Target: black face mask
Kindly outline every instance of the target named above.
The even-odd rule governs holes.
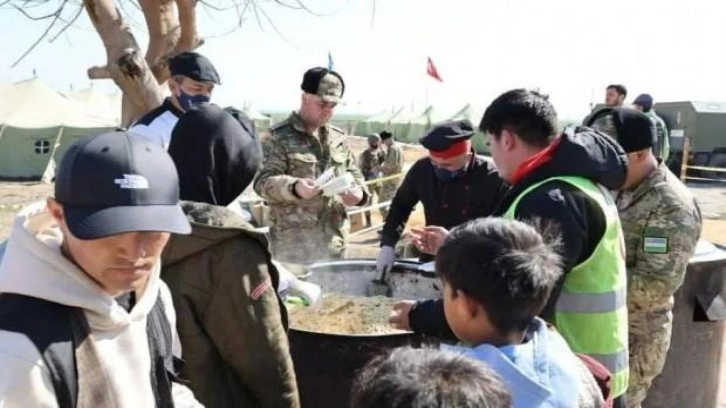
[[[445,182],[450,182],[462,177],[466,172],[466,165],[460,169],[453,171],[448,170],[436,167],[434,169],[437,177],[440,181]]]

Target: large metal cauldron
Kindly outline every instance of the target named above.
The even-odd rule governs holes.
[[[290,344],[303,408],[348,407],[353,380],[357,372],[372,357],[387,350],[405,345],[420,346],[426,343],[434,343],[434,340],[412,333],[381,335],[362,335],[350,336],[310,332],[291,329],[289,335]],[[305,280],[321,285],[323,292],[333,292],[364,296],[367,284],[376,277],[376,268],[374,260],[347,259],[313,264],[309,266],[312,274]],[[394,298],[415,299],[441,296],[441,287],[439,281],[432,272],[425,272],[418,269],[419,263],[400,261],[395,264],[389,276],[392,284]]]

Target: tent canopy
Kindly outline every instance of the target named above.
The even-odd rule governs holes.
[[[113,122],[97,113],[87,105],[79,101],[67,98],[47,86],[38,79],[36,78],[1,87],[2,95],[0,99],[0,124],[16,128],[36,129],[40,128],[61,127],[92,128],[115,126]]]
[[[117,124],[121,124],[121,116],[122,104],[120,92],[110,95],[102,93],[92,85],[88,88],[82,90],[70,93],[66,96],[70,99],[82,103],[86,108],[90,107],[94,110],[93,114],[98,117],[104,118],[106,121],[110,121]]]
[[[242,111],[252,120],[256,127],[257,131],[267,131],[272,124],[272,119],[253,108],[251,104],[246,104]]]
[[[47,86],[38,79],[35,78],[13,84],[0,84],[0,179],[11,179],[32,180],[49,179],[53,177],[55,165],[69,144],[75,140],[88,134],[99,133],[115,127],[119,122],[104,115],[102,108],[92,105],[88,105],[77,100],[65,97]]]
[[[364,120],[361,124],[360,134],[364,134],[379,133],[384,130],[390,129],[392,121],[398,116],[402,114],[405,108],[401,107],[391,107],[380,112]]]

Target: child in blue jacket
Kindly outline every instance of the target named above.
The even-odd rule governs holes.
[[[447,321],[457,338],[470,346],[441,346],[484,361],[500,375],[511,390],[515,408],[544,407],[598,407],[603,405],[602,395],[592,375],[559,334],[537,317],[562,275],[561,262],[551,243],[547,243],[534,227],[519,221],[496,218],[482,218],[467,222],[451,231],[436,257],[436,269],[444,284],[444,308]]]

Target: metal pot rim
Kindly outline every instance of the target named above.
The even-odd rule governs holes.
[[[345,259],[328,259],[319,261],[305,265],[310,271],[310,275],[314,275],[315,269],[332,266],[349,265],[353,266],[357,265],[376,266],[376,260],[369,258],[347,258]],[[412,331],[407,331],[399,333],[375,334],[340,334],[297,329],[290,326],[289,330],[295,332],[320,336],[328,336],[336,338],[362,338],[367,339],[385,337],[399,337],[417,335]],[[414,267],[423,264],[416,260],[397,260],[393,265]]]

